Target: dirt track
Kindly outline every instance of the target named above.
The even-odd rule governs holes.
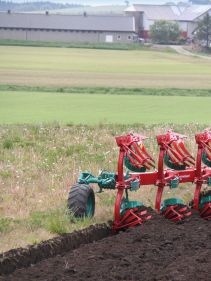
[[[114,236],[110,236],[99,241],[90,244],[82,245],[77,249],[40,262],[25,269],[16,270],[13,274],[0,277],[0,281],[31,280],[41,281],[82,280],[80,281],[89,280],[131,280],[169,280],[173,281],[192,280],[211,280],[211,228],[210,221],[201,220],[196,213],[190,219],[188,218],[184,223],[176,224],[166,220],[154,213],[154,219],[139,227],[118,234]]]
[[[195,53],[192,52],[186,49],[182,46],[178,45],[170,45],[170,47],[178,53],[182,55],[197,57],[208,60],[211,60],[211,56],[202,55]]]

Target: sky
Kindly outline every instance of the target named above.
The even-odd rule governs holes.
[[[38,1],[42,2],[47,1],[61,3],[67,3],[71,4],[72,3],[76,4],[91,5],[95,6],[104,5],[117,5],[117,4],[121,5],[125,5],[125,1],[123,0],[11,0],[11,2],[33,2]],[[128,0],[130,4],[136,4],[134,3],[145,4],[163,4],[167,2],[172,2],[177,3],[182,1],[180,0]],[[187,0],[183,0],[184,2],[186,1],[187,3]]]

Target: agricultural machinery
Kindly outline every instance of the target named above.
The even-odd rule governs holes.
[[[100,193],[104,189],[117,190],[114,211],[113,232],[140,224],[152,218],[147,209],[141,202],[129,200],[129,192],[136,191],[146,185],[153,185],[158,188],[155,201],[155,208],[158,213],[175,222],[180,221],[191,215],[193,209],[197,210],[202,218],[208,220],[211,218],[211,190],[207,189],[211,186],[211,130],[207,129],[203,132],[195,135],[195,138],[198,149],[196,159],[190,154],[185,144],[185,136],[169,130],[166,134],[157,136],[157,141],[159,148],[158,168],[155,170],[155,162],[145,148],[144,143],[146,137],[133,132],[127,135],[116,137],[116,142],[119,148],[119,156],[117,173],[111,173],[103,171],[96,177],[87,172],[82,172],[79,177],[77,184],[73,185],[69,193],[68,202],[68,208],[73,212],[76,217],[93,216],[95,209],[95,197],[94,192],[90,184],[98,184]],[[195,191],[193,199],[187,206],[181,199],[173,198],[162,200],[164,188],[176,189],[180,184],[195,183]],[[207,190],[202,188],[206,186]]]

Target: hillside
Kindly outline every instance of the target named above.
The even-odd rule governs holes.
[[[42,0],[38,1],[30,0],[26,2],[22,0],[15,0],[10,2],[8,1],[0,1],[0,11],[6,11],[8,10],[21,12],[22,11],[39,11],[54,10],[57,12],[65,13],[78,14],[83,13],[85,8],[87,12],[94,14],[109,13],[122,13],[126,6],[126,1],[109,1],[111,0],[103,1],[97,1],[93,0],[93,1],[80,0],[67,3],[62,0],[54,0],[46,1]],[[131,4],[139,3],[140,4],[164,4],[168,1],[164,0],[152,0],[148,1],[142,0],[133,1],[132,2],[128,1]],[[173,1],[175,4],[182,1]]]
[[[69,9],[82,7],[81,5],[77,4],[70,4],[64,3],[66,4],[60,3],[62,2],[58,3],[48,1],[44,1],[24,2],[25,3],[22,2],[18,3],[14,2],[0,1],[0,11],[6,11],[8,10],[21,12],[22,11],[42,11],[60,9]]]

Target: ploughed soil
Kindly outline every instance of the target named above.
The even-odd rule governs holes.
[[[192,217],[186,218],[184,222],[175,224],[158,215],[153,212],[153,219],[138,227],[133,228],[115,235],[107,237],[91,243],[80,245],[78,248],[41,261],[26,268],[18,269],[9,275],[2,275],[0,278],[1,281],[31,280],[42,281],[85,280],[95,281],[108,280],[123,280],[127,281],[138,280],[159,280],[166,281],[201,280],[205,281],[211,280],[211,226],[210,221],[206,221],[200,218],[197,213],[193,213]]]

